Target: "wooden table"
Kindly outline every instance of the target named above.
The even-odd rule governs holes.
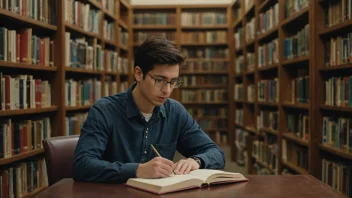
[[[65,179],[61,180],[35,196],[37,198],[90,198],[121,197],[125,198],[144,197],[163,197],[172,198],[189,197],[194,198],[203,197],[219,197],[224,198],[228,197],[243,198],[285,198],[314,197],[335,198],[346,197],[340,193],[335,191],[329,186],[310,175],[260,176],[251,176],[246,176],[250,181],[239,183],[225,184],[198,189],[192,189],[185,191],[177,192],[161,195],[156,195],[129,187],[122,184],[111,184],[91,183],[75,182],[71,179]]]

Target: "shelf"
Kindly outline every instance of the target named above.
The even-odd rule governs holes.
[[[228,27],[228,25],[226,24],[220,24],[216,25],[201,25],[185,26],[181,26],[181,29],[198,29],[196,30],[202,29],[206,30],[207,29],[227,29]]]
[[[235,123],[234,122],[235,127],[236,125],[237,127],[252,133],[254,134],[258,134],[258,133],[254,127],[246,127],[242,125]]]
[[[120,23],[118,24],[126,30],[128,29],[128,27],[126,23],[120,19],[118,23]]]
[[[308,171],[303,168],[297,166],[287,162],[283,162],[282,160],[282,164],[287,167],[291,169],[300,174],[308,175],[309,173]]]
[[[346,151],[341,149],[335,148],[329,145],[324,144],[320,144],[319,147],[322,150],[328,152],[332,154],[337,155],[343,158],[350,160],[352,160],[352,152]]]
[[[117,72],[107,71],[105,71],[105,75],[112,75],[113,76],[117,75]]]
[[[258,36],[257,35],[257,39],[259,42],[263,40],[272,36],[273,36],[278,33],[278,27],[275,27],[269,30],[265,33],[261,34]]]
[[[97,2],[97,0],[89,0],[86,2],[88,2],[92,5],[100,10],[102,9],[102,7],[101,3]]]
[[[320,105],[320,109],[323,110],[335,111],[344,112],[348,112],[352,113],[352,107],[335,106],[327,105]]]
[[[266,7],[267,8],[273,4],[273,3],[277,3],[277,1],[267,0],[264,1],[264,2],[260,4],[259,9],[259,13],[264,12],[262,11],[266,11]]]
[[[295,104],[287,102],[282,102],[282,106],[288,108],[292,108],[303,109],[308,110],[309,108],[309,104],[305,103],[299,104],[300,103]]]
[[[104,39],[104,43],[110,46],[117,47],[116,41],[113,41]]]
[[[21,197],[22,198],[29,198],[34,196],[35,195],[48,188],[48,186],[46,186],[38,188],[31,192]]]
[[[27,158],[30,157],[40,154],[42,154],[44,151],[44,149],[42,148],[34,150],[28,152],[12,156],[12,157],[0,159],[0,165],[3,165],[19,161]]]
[[[255,74],[255,70],[250,70],[252,71],[245,72],[246,77],[247,76],[254,75]]]
[[[253,101],[243,101],[244,104],[250,105],[254,105],[256,103]]]
[[[116,21],[116,16],[108,10],[106,9],[102,9],[105,11],[103,11],[106,16],[107,16],[111,19]]]
[[[246,10],[244,15],[247,17],[252,10],[254,9],[255,5],[254,1],[253,3],[249,8],[247,11]]]
[[[223,89],[227,88],[227,85],[199,85],[195,86],[182,86],[179,88],[184,89],[208,89],[221,88],[225,88]]]
[[[166,30],[170,29],[171,30],[175,30],[177,29],[176,25],[133,25],[133,29],[136,30]]]
[[[232,26],[234,28],[241,24],[242,20],[242,17],[236,21],[235,22]]]
[[[127,51],[128,51],[128,46],[123,44],[120,44],[119,48],[120,46],[120,49]]]
[[[274,107],[278,107],[278,103],[276,102],[258,102],[257,101],[258,105],[265,106]]]
[[[243,103],[243,100],[234,100],[235,103]]]
[[[184,105],[226,105],[229,103],[226,101],[224,102],[180,102]]]
[[[72,72],[86,74],[91,74],[98,75],[102,74],[102,71],[97,71],[85,69],[80,68],[76,68],[68,67],[66,65],[65,70],[67,72]]]
[[[345,70],[349,69],[348,70],[352,69],[352,64],[350,63],[346,64],[344,64],[332,66],[326,67],[319,69],[319,71],[323,72],[327,72],[341,70]]]
[[[289,132],[285,132],[287,133],[283,133],[282,136],[287,139],[299,144],[304,146],[308,147],[309,145],[307,140],[303,140],[302,138],[295,136],[293,133]]]
[[[55,31],[57,31],[57,26],[53,25],[43,22],[37,20],[24,16],[22,16],[18,14],[13,13],[13,12],[2,9],[0,9],[0,16],[5,16],[10,18],[11,19],[15,19],[15,20],[31,26],[33,26],[41,28],[48,30]],[[25,28],[24,26],[23,28]]]
[[[8,62],[0,61],[0,67],[14,68],[19,69],[25,69],[39,71],[57,71],[57,67],[51,66],[52,67],[46,66],[37,65],[22,63],[18,63]]]
[[[83,106],[76,106],[70,107],[72,106],[67,106],[65,107],[66,111],[75,111],[82,110],[86,110],[91,109],[89,108],[93,105],[85,105]]]
[[[0,110],[0,116],[10,116],[21,115],[36,114],[49,112],[53,112],[58,110],[58,107],[56,106],[50,106],[52,107],[35,108],[28,109],[12,110]]]
[[[284,60],[282,64],[283,65],[289,65],[301,63],[310,61],[309,60],[309,56],[302,56],[288,60]]]
[[[127,8],[131,8],[131,5],[125,0],[120,0],[120,3]]]
[[[284,20],[281,22],[281,26],[283,27],[288,25],[296,20],[297,20],[306,14],[308,14],[309,8],[309,6],[305,7],[307,8],[304,8],[301,10],[297,12],[288,18]]]
[[[185,75],[202,75],[206,74],[219,75],[226,75],[229,73],[226,71],[181,71],[180,74]]]
[[[67,28],[77,33],[84,35],[84,36],[95,37],[100,39],[99,36],[95,33],[86,31],[81,28],[76,26],[72,24],[70,24],[66,22],[65,24],[66,28]]]
[[[258,160],[254,157],[252,156],[255,160],[256,159],[255,163],[259,164],[260,166],[265,168],[269,170],[271,173],[275,173],[275,171],[274,171],[266,164]]]
[[[235,53],[239,53],[243,51],[243,46],[240,47],[235,49]]]
[[[225,43],[181,43],[181,45],[186,46],[226,46],[229,44]]]
[[[264,72],[273,70],[278,69],[278,63],[274,63],[274,64],[266,66],[263,66],[259,68],[258,69],[259,72]]]
[[[274,135],[278,136],[276,135],[278,135],[278,132],[275,130],[264,128],[260,128],[259,131]]]
[[[255,44],[256,40],[257,39],[253,39],[247,42],[246,40],[246,46],[245,44],[246,48],[250,48],[249,47]]]
[[[352,22],[352,20],[348,20],[346,21],[345,21],[341,23],[334,25],[330,27],[326,28],[317,34],[319,34],[319,36],[324,37],[328,36],[336,32],[346,29],[351,28]]]

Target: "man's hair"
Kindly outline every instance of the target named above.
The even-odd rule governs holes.
[[[141,69],[143,74],[143,78],[147,77],[145,74],[151,70],[154,69],[155,65],[173,65],[177,64],[182,67],[186,59],[186,58],[180,51],[175,44],[165,38],[159,37],[150,37],[144,41],[140,47],[135,54],[135,62],[134,67],[139,66]]]

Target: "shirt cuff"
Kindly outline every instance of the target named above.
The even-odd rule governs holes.
[[[123,177],[128,179],[131,178],[136,178],[136,171],[139,164],[140,163],[125,163],[122,170],[121,169],[121,173],[123,173]]]
[[[204,166],[200,167],[203,169],[206,168],[209,163],[208,162],[208,157],[204,154],[197,154],[199,155],[194,155],[191,157],[196,157],[200,159],[202,161],[202,165]]]

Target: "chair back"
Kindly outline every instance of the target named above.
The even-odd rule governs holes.
[[[49,138],[42,140],[43,144],[46,164],[47,168],[48,181],[50,186],[64,178],[72,178],[72,166],[75,149],[80,135],[74,135],[72,136],[62,136]]]

